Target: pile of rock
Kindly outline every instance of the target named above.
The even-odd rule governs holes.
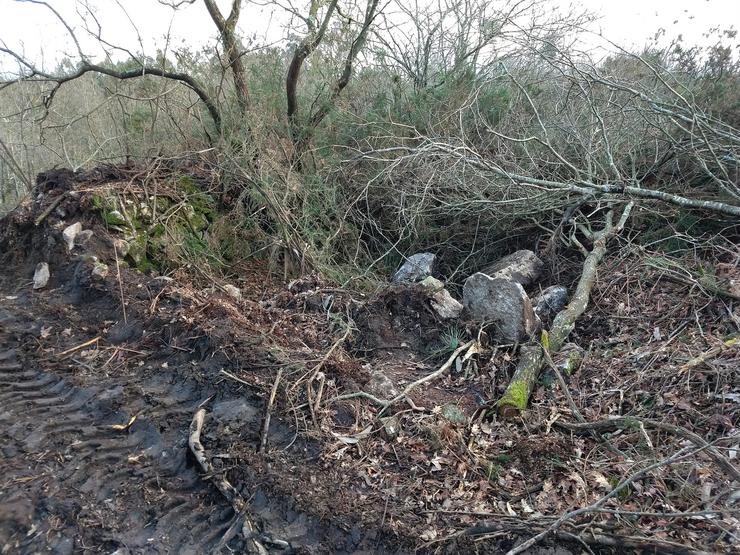
[[[421,253],[410,256],[393,277],[393,283],[417,283],[430,290],[430,305],[442,319],[449,319],[463,316],[484,326],[492,337],[504,342],[520,342],[530,337],[544,325],[548,325],[555,314],[564,308],[568,299],[568,290],[559,284],[543,289],[532,300],[526,290],[534,288],[543,273],[544,263],[531,250],[521,250],[503,258],[482,271],[469,276],[463,287],[463,302],[459,302],[444,288],[444,284],[432,276],[436,259],[433,253]]]

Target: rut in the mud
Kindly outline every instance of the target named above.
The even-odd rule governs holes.
[[[38,341],[50,327],[81,326],[80,318],[55,319],[27,294],[4,295],[0,299],[0,422],[4,438],[2,448],[4,474],[0,488],[0,545],[4,553],[75,553],[79,552],[160,553],[205,553],[214,550],[243,548],[243,540],[229,533],[239,517],[213,486],[197,469],[187,448],[188,426],[197,407],[207,406],[210,414],[205,433],[208,440],[215,439],[210,429],[228,427],[250,431],[259,429],[261,414],[259,399],[188,371],[197,367],[205,373],[213,366],[196,352],[162,346],[161,350],[141,351],[141,371],[134,374],[120,374],[100,365],[90,367],[74,356],[60,360],[53,354],[43,354]],[[262,488],[260,484],[242,483],[242,494],[250,499],[261,524],[281,541],[274,552],[283,552],[286,541],[294,552],[352,552],[364,545],[373,545],[373,551],[384,551],[376,534],[367,534],[356,528],[346,532],[295,509],[291,500]],[[270,444],[303,456],[305,447],[294,441],[294,436],[279,419],[271,428]],[[102,322],[85,321],[89,330]],[[75,335],[68,342],[79,344]]]
[[[190,410],[201,401],[201,393],[182,384],[153,379],[135,385],[139,396],[129,399],[128,385],[114,378],[99,376],[83,386],[75,385],[74,376],[43,370],[43,363],[27,355],[37,331],[37,325],[3,300],[0,377],[0,424],[4,430],[2,503],[4,552],[41,552],[70,553],[82,549],[109,551],[124,548],[136,552],[204,553],[217,544],[234,516],[188,462],[182,440]],[[139,416],[127,430],[118,429],[140,411],[145,414],[156,407],[153,417]]]

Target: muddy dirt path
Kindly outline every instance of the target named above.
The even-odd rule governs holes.
[[[263,400],[233,382],[217,378],[219,357],[208,357],[196,347],[187,349],[161,340],[143,347],[119,339],[142,334],[142,324],[129,315],[129,325],[111,325],[116,319],[107,296],[82,305],[71,303],[62,289],[43,295],[7,287],[0,291],[0,416],[2,472],[0,479],[0,553],[110,553],[123,554],[245,552],[243,541],[236,532],[239,516],[196,466],[187,445],[188,427],[199,406],[206,406],[209,414],[205,434],[206,447],[219,444],[217,435],[240,430],[241,450],[257,445]],[[282,465],[260,473],[240,472],[241,482],[237,484],[263,530],[283,541],[271,547],[273,553],[328,553],[396,552],[385,548],[375,534],[312,516],[296,507],[289,494],[271,491],[267,484],[281,481]],[[270,428],[270,444],[298,461],[310,458],[306,444],[278,417]],[[99,343],[63,356],[63,352],[101,334]],[[131,357],[126,365],[110,364],[108,353]],[[216,462],[218,468],[226,468],[231,454],[225,451]]]
[[[233,513],[187,461],[186,434],[190,415],[208,392],[173,379],[152,377],[131,383],[100,372],[82,379],[73,362],[63,369],[47,370],[43,361],[32,354],[42,327],[23,307],[25,299],[21,297],[11,301],[3,299],[0,308],[0,421],[3,431],[3,474],[0,489],[2,552],[37,552],[70,553],[82,550],[112,552],[119,548],[139,553],[204,553],[216,545],[233,518]],[[130,427],[121,430],[135,415],[139,415]]]

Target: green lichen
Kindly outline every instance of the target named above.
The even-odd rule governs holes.
[[[578,351],[573,351],[568,357],[566,364],[565,371],[568,375],[572,374],[577,370],[581,363],[583,359],[582,354]]]
[[[518,410],[523,411],[527,405],[529,397],[529,389],[527,383],[521,380],[519,381],[512,381],[503,396],[498,402],[498,406],[512,406]]]
[[[120,232],[130,247],[124,258],[129,265],[143,272],[173,269],[193,259],[204,260],[211,264],[222,264],[220,258],[213,253],[206,238],[206,234],[216,214],[216,201],[209,195],[201,191],[196,182],[191,176],[184,175],[176,178],[176,185],[183,197],[174,201],[167,196],[157,195],[150,196],[144,200],[136,196],[99,193],[92,197],[92,205],[111,230]]]

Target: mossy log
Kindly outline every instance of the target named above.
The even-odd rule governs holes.
[[[544,348],[552,355],[556,353],[563,347],[577,320],[585,311],[589,302],[590,294],[596,279],[598,267],[607,253],[607,242],[622,229],[631,211],[632,202],[624,208],[617,226],[613,224],[613,212],[608,213],[604,230],[592,235],[593,248],[587,255],[583,265],[583,270],[575,292],[569,304],[555,316],[548,334],[543,333],[543,344],[530,344],[522,346],[520,350],[520,358],[513,376],[505,392],[496,404],[499,414],[506,417],[515,416],[525,409],[538,378],[539,374],[547,359],[544,353]]]

